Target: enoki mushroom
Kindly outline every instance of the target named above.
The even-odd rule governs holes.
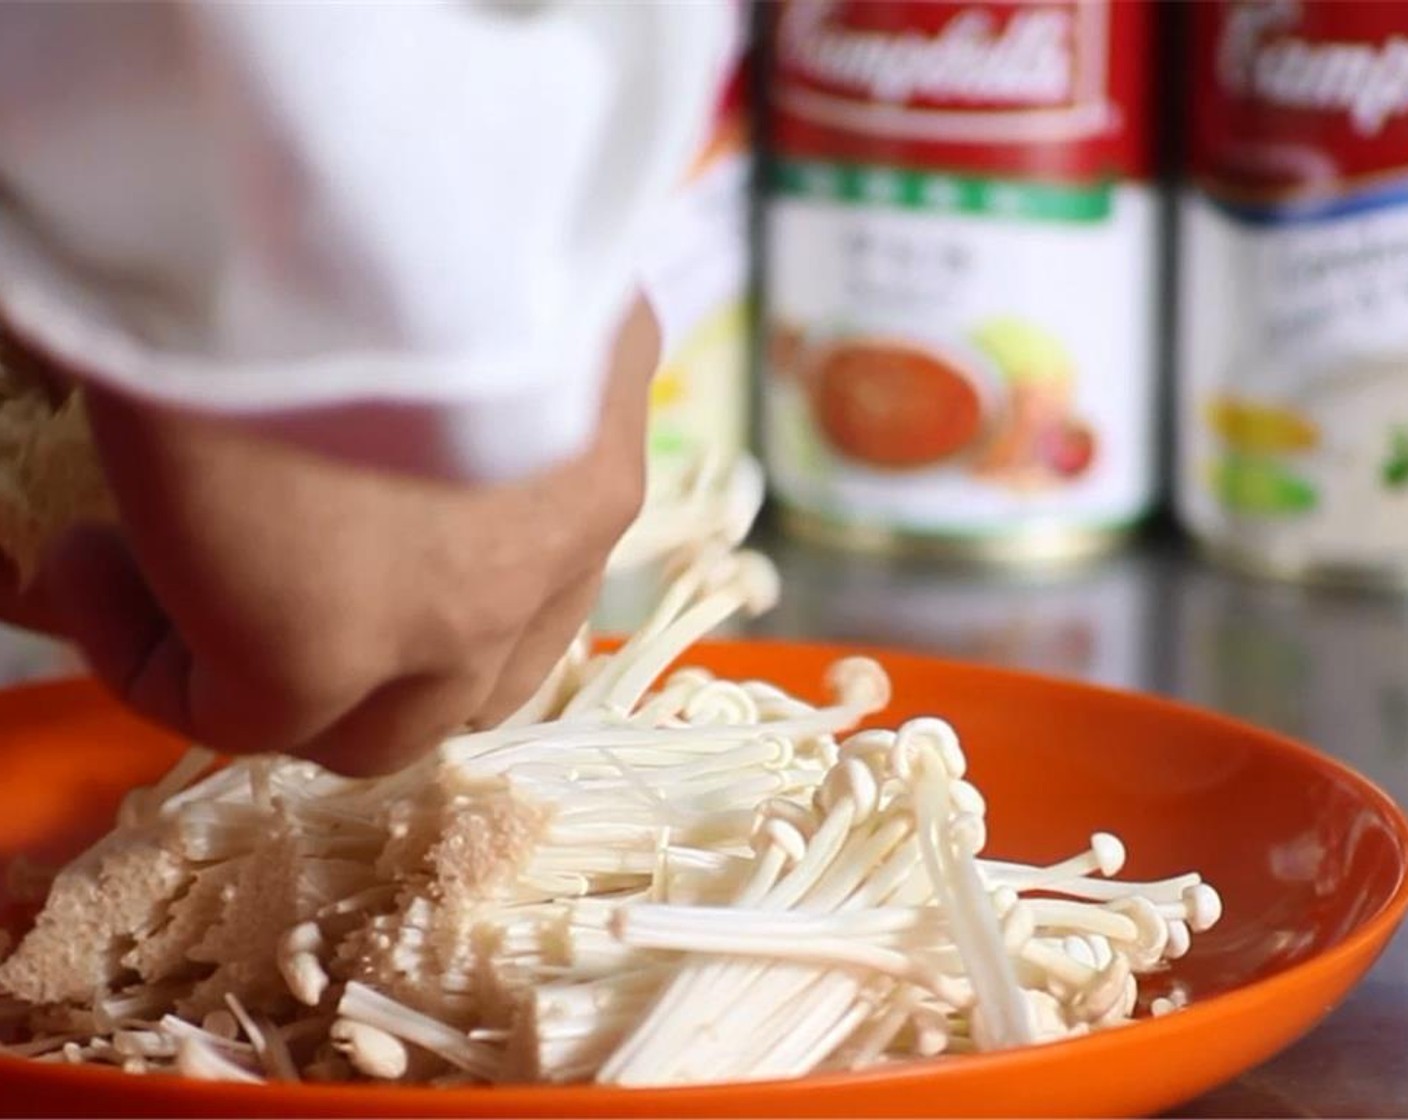
[[[1141,979],[1163,970],[1221,915],[1218,894],[1194,872],[1158,882],[1121,882],[1125,848],[1113,835],[1094,833],[1087,850],[1045,867],[984,858],[987,804],[967,778],[957,732],[939,719],[915,719],[894,730],[854,729],[887,706],[888,682],[878,663],[854,657],[832,666],[828,700],[816,706],[762,681],[724,681],[699,668],[670,669],[706,631],[732,615],[767,609],[778,585],[765,559],[716,544],[695,550],[639,633],[616,653],[595,655],[579,640],[533,700],[499,729],[462,734],[404,772],[374,780],[343,779],[306,762],[262,755],[220,767],[208,752],[193,751],[162,781],[125,799],[115,831],[56,875],[36,924],[0,966],[11,1053],[36,1061],[104,1064],[129,1072],[234,1080],[419,1082],[591,1081],[636,1086],[779,1078],[1047,1042],[1124,1024],[1136,1015]],[[1151,1013],[1175,1013],[1186,1000],[1178,988],[1152,1001]]]

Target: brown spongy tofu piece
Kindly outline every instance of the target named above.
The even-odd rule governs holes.
[[[506,788],[472,797],[455,796],[444,805],[440,840],[431,851],[432,889],[436,899],[429,939],[439,968],[448,971],[463,971],[473,969],[475,927],[487,904],[512,896],[514,883],[541,841],[551,816],[548,807],[527,801]]]
[[[164,924],[146,937],[139,939],[122,959],[122,964],[136,971],[144,981],[155,982],[186,973],[191,967],[190,951],[221,916],[224,908],[223,892],[235,882],[240,868],[239,861],[233,860],[198,870],[187,890],[170,905]]]
[[[112,521],[115,508],[91,438],[82,392],[73,392],[56,411],[40,391],[19,386],[0,371],[0,461],[7,467],[0,477],[0,547],[16,569],[21,586],[27,584],[34,574],[43,548],[62,530],[80,521]]]
[[[512,894],[512,886],[544,832],[551,812],[513,793],[502,780],[475,783],[472,789],[463,788],[443,778],[397,808],[404,825],[392,837],[404,887],[393,913],[380,915],[344,937],[337,948],[338,972],[366,982],[404,1002],[453,1023],[476,1001],[473,991],[479,940],[475,929],[483,912],[499,908],[496,899]]]
[[[160,925],[171,900],[186,886],[192,876],[189,863],[154,838],[137,837],[100,848],[59,873],[35,925],[0,967],[0,991],[34,1004],[89,1002],[97,991],[111,986],[122,970],[121,958],[139,935]]]
[[[374,884],[371,867],[353,861],[309,857],[296,830],[276,830],[252,853],[231,862],[238,866],[219,894],[219,912],[185,953],[191,962],[216,965],[211,975],[199,982],[177,1006],[182,1015],[195,1018],[223,1006],[226,992],[234,994],[252,1011],[274,1012],[291,999],[277,964],[278,944],[289,929],[314,915],[325,904],[356,893]]]
[[[548,807],[530,802],[507,788],[471,797],[455,796],[444,806],[440,839],[429,855],[442,906],[452,910],[476,906],[484,901],[505,897],[542,839],[551,815]]]
[[[269,1009],[287,996],[275,959],[281,935],[303,917],[297,905],[297,868],[299,851],[296,837],[277,831],[253,853],[236,859],[233,879],[222,888],[218,919],[208,924],[187,954],[192,961],[216,966],[213,972],[176,1005],[180,1015],[197,1021],[207,1012],[223,1007],[226,992],[235,994],[254,1012]]]

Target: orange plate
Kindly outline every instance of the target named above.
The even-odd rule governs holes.
[[[2,1110],[13,1114],[160,1115],[831,1116],[1145,1114],[1177,1105],[1273,1055],[1319,1020],[1367,970],[1403,916],[1408,900],[1408,823],[1390,799],[1365,780],[1304,745],[1172,703],[888,651],[879,655],[894,676],[895,700],[885,720],[940,713],[957,725],[989,805],[991,853],[1047,861],[1081,849],[1092,829],[1113,829],[1128,842],[1131,876],[1162,876],[1198,868],[1223,892],[1227,914],[1218,929],[1200,938],[1174,975],[1192,987],[1195,1003],[1182,1013],[1077,1040],[1014,1052],[911,1064],[881,1072],[749,1085],[663,1090],[507,1086],[462,1091],[375,1087],[229,1086],[1,1059]],[[120,714],[88,684],[26,688],[0,696],[0,853],[64,854],[105,827],[120,791],[153,777],[176,756],[178,745]],[[814,696],[826,664],[844,650],[823,646],[745,642],[706,645],[690,657],[730,677],[761,677]]]

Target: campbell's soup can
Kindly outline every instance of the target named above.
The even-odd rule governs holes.
[[[794,528],[848,543],[912,544],[999,559],[1037,559],[1093,552],[1119,538],[1147,512],[1154,490],[1158,202],[1152,182],[1152,6],[1137,0],[1027,3],[801,0],[782,5],[773,29],[766,217],[764,447],[774,493]]]
[[[1367,584],[1408,584],[1408,3],[1344,0],[1258,0],[1194,5],[1192,30],[1190,176],[1182,196],[1178,505],[1185,524],[1214,551],[1246,569],[1298,578]]]

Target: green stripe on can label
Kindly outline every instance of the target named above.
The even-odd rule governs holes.
[[[1110,181],[1078,186],[817,161],[775,160],[770,175],[773,190],[784,195],[833,201],[846,204],[889,207],[930,212],[981,215],[1021,220],[1055,222],[1095,222],[1109,217],[1113,194]]]

